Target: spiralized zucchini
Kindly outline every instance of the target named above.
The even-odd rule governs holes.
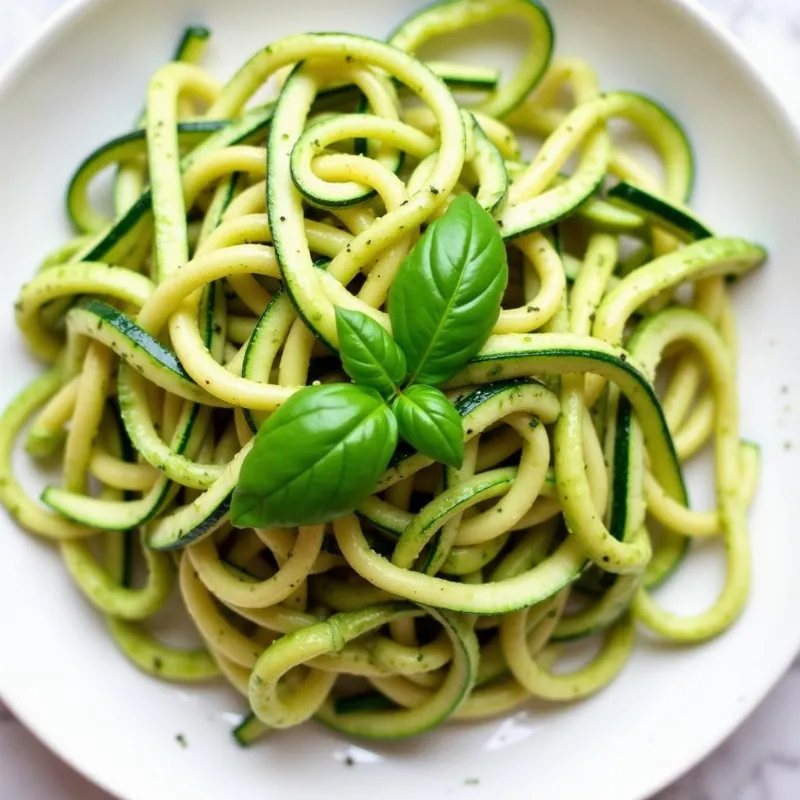
[[[536,0],[447,0],[416,13],[393,31],[388,43],[349,34],[297,34],[265,46],[223,85],[198,65],[209,31],[189,29],[173,61],[154,72],[136,129],[98,147],[78,167],[67,192],[67,209],[79,235],[49,256],[16,300],[17,322],[33,353],[51,365],[8,406],[0,424],[0,499],[22,527],[57,544],[67,569],[90,603],[106,617],[114,643],[139,668],[169,680],[196,681],[224,675],[253,712],[234,732],[240,744],[313,718],[346,735],[391,739],[419,734],[445,721],[501,715],[535,697],[569,702],[601,690],[620,673],[634,648],[638,625],[676,642],[700,642],[724,632],[743,610],[750,581],[746,515],[758,482],[758,447],[739,438],[734,319],[725,279],[761,265],[764,248],[741,239],[720,237],[687,210],[695,167],[687,134],[655,100],[629,92],[603,92],[589,63],[553,57],[552,21]],[[239,470],[260,424],[302,386],[345,380],[337,353],[336,307],[359,310],[388,328],[387,297],[401,264],[428,225],[465,191],[494,217],[507,246],[511,277],[497,324],[482,351],[445,387],[463,420],[465,458],[456,470],[401,445],[373,495],[352,514],[328,524],[288,529],[233,528],[228,513]],[[529,28],[529,48],[506,80],[490,68],[418,60],[417,51],[437,38],[506,15]],[[678,616],[660,606],[655,588],[677,571],[693,537],[718,537],[724,542],[727,579],[717,601],[695,616]],[[145,627],[174,591],[179,593],[206,648],[183,652],[155,640]],[[25,447],[32,458],[63,458],[63,483],[46,489],[39,505],[12,472],[12,448],[30,421]],[[707,512],[690,509],[681,465],[708,444],[715,452],[717,501]],[[651,146],[662,168],[656,173],[612,136],[611,119],[626,119]],[[567,675],[557,666],[563,642],[588,636],[602,643],[592,661]],[[116,169],[114,210],[93,207],[87,187],[108,166]],[[250,108],[250,98],[276,75],[281,89],[269,104]],[[532,158],[522,156],[521,135],[540,137]],[[472,106],[456,99],[465,88],[481,96]]]

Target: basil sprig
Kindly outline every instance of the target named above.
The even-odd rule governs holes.
[[[232,499],[231,520],[239,528],[322,524],[351,512],[371,494],[390,461],[400,436],[424,455],[457,468],[463,461],[463,434],[460,414],[437,386],[455,375],[482,347],[496,323],[509,276],[505,248],[494,219],[468,194],[458,196],[438,222],[432,223],[401,266],[389,296],[388,307],[394,338],[377,322],[360,312],[337,308],[336,318],[342,367],[354,383],[306,387],[294,395],[266,421],[257,434],[252,449],[243,464]]]

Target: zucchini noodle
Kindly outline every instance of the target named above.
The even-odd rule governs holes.
[[[154,73],[135,129],[100,146],[78,165],[67,191],[67,210],[78,235],[49,255],[16,300],[16,321],[32,352],[50,366],[7,407],[0,423],[0,500],[22,528],[56,543],[68,571],[133,665],[169,681],[200,681],[223,676],[250,706],[235,735],[241,744],[311,719],[349,736],[392,739],[416,735],[445,722],[504,714],[533,698],[569,703],[601,690],[623,670],[642,627],[672,642],[697,643],[725,632],[743,610],[751,580],[746,516],[758,483],[759,447],[740,438],[736,381],[736,329],[726,281],[761,265],[765,249],[742,239],[716,236],[687,209],[695,170],[689,139],[675,118],[652,98],[626,91],[602,92],[593,67],[577,58],[554,59],[551,18],[536,0],[450,0],[429,6],[400,24],[386,42],[343,33],[293,35],[264,47],[223,84],[199,65],[209,31],[189,28],[173,60]],[[295,529],[238,529],[229,522],[231,496],[259,425],[304,385],[344,381],[334,309],[356,309],[389,329],[387,298],[398,271],[423,232],[464,191],[493,216],[508,248],[510,278],[497,324],[480,352],[444,387],[463,421],[465,457],[456,470],[401,445],[371,497],[346,518]],[[421,46],[500,17],[511,17],[529,31],[528,49],[507,79],[491,68],[419,60]],[[657,587],[679,569],[693,538],[722,541],[727,578],[716,601],[695,615],[678,616],[659,604]],[[188,652],[157,641],[145,624],[177,592],[205,646]],[[33,500],[12,471],[13,446],[21,436],[31,459],[61,458],[64,479]],[[690,508],[682,466],[708,444],[716,456],[716,502],[707,511]],[[609,121],[622,118],[651,146],[660,170],[625,149]],[[565,641],[596,639],[593,659],[568,673],[559,665]],[[108,167],[115,175],[113,209],[95,208],[88,187]],[[252,107],[251,98],[276,75],[281,85],[271,103]],[[522,156],[521,136],[538,139],[532,158]],[[480,96],[472,106],[460,101],[462,88]]]

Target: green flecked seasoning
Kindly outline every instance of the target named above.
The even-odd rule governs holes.
[[[202,64],[211,31],[190,26],[148,81],[143,110],[132,109],[127,132],[99,144],[75,167],[64,196],[73,234],[48,254],[14,301],[15,321],[41,373],[12,399],[0,418],[0,500],[19,526],[57,546],[65,568],[91,607],[68,612],[100,614],[119,654],[152,678],[192,686],[222,677],[241,706],[232,737],[244,749],[313,720],[347,741],[410,739],[448,724],[537,712],[529,702],[576,703],[624,677],[640,635],[686,646],[721,636],[738,621],[758,573],[750,564],[748,512],[759,486],[761,449],[747,438],[753,409],[737,356],[733,297],[768,259],[766,248],[697,215],[690,203],[697,164],[688,132],[670,111],[649,95],[599,85],[595,67],[576,53],[554,60],[555,23],[540,0],[448,0],[417,8],[378,39],[347,33],[299,33],[264,44],[223,84]],[[719,538],[726,577],[718,596],[694,614],[672,615],[655,589],[680,571],[692,538]],[[502,74],[493,64],[444,60],[438,37],[481,38],[501,16],[526,35],[525,52]],[[702,450],[713,450],[716,508],[703,514],[690,507],[684,464]],[[199,644],[177,647],[159,634],[163,610],[181,612]],[[780,451],[792,458],[790,378],[778,376]],[[631,126],[659,163],[653,171],[615,132],[618,119]],[[564,659],[561,643],[587,639],[594,656],[578,667]],[[17,471],[46,466],[50,483],[34,498]],[[112,176],[110,208],[96,204],[95,177]],[[347,769],[365,760],[346,747],[338,758]],[[521,145],[532,133],[540,144],[531,158]],[[655,667],[675,670],[666,648]]]

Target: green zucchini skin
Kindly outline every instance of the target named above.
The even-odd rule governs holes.
[[[152,491],[138,500],[116,501],[104,500],[77,494],[55,486],[47,487],[41,495],[42,502],[68,519],[103,530],[123,532],[144,524],[158,514],[171,498],[170,483],[165,479],[161,479]]]
[[[274,102],[248,111],[234,120],[199,120],[180,122],[177,128],[179,140],[191,149],[181,162],[183,171],[204,155],[226,147],[254,141],[265,132],[271,123],[275,107]],[[108,166],[146,152],[146,131],[142,128],[138,128],[107,141],[88,154],[73,174],[69,182],[65,197],[67,213],[78,228],[82,228],[75,214],[77,197],[96,173]],[[114,260],[124,254],[124,243],[139,234],[148,223],[152,204],[151,190],[147,187],[137,200],[116,220],[82,249],[73,259],[85,261]],[[460,65],[442,64],[434,67],[443,80],[450,85],[466,88],[489,89],[497,85],[497,71],[473,69]],[[345,85],[329,89],[321,93],[316,106],[322,109],[342,100],[357,96],[357,88]],[[398,170],[402,163],[401,159],[397,165]]]
[[[659,103],[646,95],[632,92],[619,91],[600,96],[575,108],[548,140],[570,136],[577,125],[585,132],[587,120],[604,124],[608,119],[619,117],[631,119],[648,132],[658,143],[664,157],[672,166],[668,179],[670,195],[688,199],[693,185],[695,170],[694,153],[685,130],[670,112]],[[580,212],[581,208],[591,203],[594,196],[601,193],[609,167],[611,154],[610,139],[598,146],[595,142],[590,152],[582,154],[580,167],[568,178],[559,175],[553,185],[540,195],[506,206],[497,217],[504,238],[511,239],[548,226]],[[606,209],[594,207],[586,213],[614,226],[633,224],[634,220],[628,215],[621,217]]]
[[[148,187],[122,216],[116,220],[73,258],[77,261],[92,261],[99,260],[114,261],[126,253],[126,244],[139,235],[151,219],[152,203],[152,192]],[[236,119],[225,123],[211,123],[222,126],[211,133],[195,148],[181,159],[181,170],[185,170],[204,156],[221,149],[246,142],[265,131],[270,124],[274,113],[274,104],[268,104],[248,111]]]
[[[714,232],[688,211],[670,202],[628,182],[621,181],[606,192],[607,199],[623,208],[640,213],[646,220],[664,229],[678,237],[683,242],[697,241],[713,237]]]
[[[89,335],[108,334],[107,344],[115,347],[121,359],[120,378],[128,365],[154,372],[154,381],[177,382],[187,378],[175,355],[113,306],[93,298],[83,298],[71,312],[74,326],[80,326]],[[150,522],[173,501],[180,486],[164,474],[158,478],[152,489],[138,499],[111,501],[72,492],[56,486],[48,486],[42,494],[42,501],[65,517],[101,530],[128,531]],[[187,401],[170,444],[171,451],[179,456],[195,454],[211,420],[211,406]],[[209,347],[216,338],[211,311],[221,288],[211,283],[204,295],[205,313],[201,315],[204,340]],[[136,425],[132,422],[131,399],[126,394],[124,381],[120,380],[119,400],[124,439],[132,445],[136,440]],[[189,479],[185,485],[193,485]]]
[[[146,134],[143,128],[139,128],[116,137],[104,143],[90,153],[81,163],[73,174],[68,184],[65,196],[65,206],[68,215],[77,230],[86,230],[87,226],[83,221],[80,205],[90,182],[97,174],[107,167],[144,155],[146,151]],[[179,140],[184,147],[195,147],[211,135],[219,132],[230,123],[226,120],[199,120],[178,123]],[[149,189],[145,191],[149,201]]]
[[[648,442],[660,458],[658,469],[663,485],[668,485],[685,495],[685,487],[682,471],[659,399],[649,381],[630,361],[625,351],[589,339],[568,334],[551,334],[525,335],[510,334],[491,338],[484,349],[452,383],[480,383],[489,378],[542,374],[566,374],[570,372],[596,372],[616,383],[633,404],[643,424]]]
[[[228,518],[233,490],[236,485],[241,464],[250,447],[244,449],[225,469],[220,477],[192,504],[180,507],[157,520],[150,528],[148,544],[151,548],[158,550],[178,550],[211,534]]]
[[[350,710],[342,714],[329,699],[314,717],[328,728],[347,735],[376,740],[398,740],[412,737],[433,729],[444,723],[466,700],[475,685],[479,667],[480,648],[472,626],[463,615],[429,607],[420,606],[443,627],[453,646],[453,658],[449,665],[447,675],[442,685],[423,707],[407,709]]]
[[[528,54],[521,69],[504,85],[498,87],[492,95],[477,106],[482,111],[501,119],[519,106],[538,84],[552,60],[555,44],[555,28],[546,7],[536,0],[436,0],[412,14],[395,27],[389,35],[388,42],[397,48],[413,53],[429,39],[439,34],[461,29],[500,17],[508,14],[523,17],[532,29],[532,40]]]
[[[499,213],[507,199],[510,182],[504,159],[498,149],[488,138],[474,116],[469,115],[475,138],[475,157],[472,163],[480,181],[476,198],[481,205],[492,215]]]
[[[105,302],[92,298],[82,300],[68,313],[67,324],[72,330],[102,342],[112,349],[119,357],[149,380],[167,391],[192,401],[215,406],[223,405],[197,385],[185,370],[174,352],[170,350],[140,327],[129,317]]]
[[[212,34],[211,29],[204,25],[191,25],[186,27],[172,57],[174,61],[188,61],[193,62],[198,60],[197,55],[203,53],[206,45]]]
[[[231,734],[238,745],[243,748],[249,748],[264,738],[270,733],[271,729],[265,725],[251,712],[243,717],[242,721],[231,731]]]
[[[151,521],[173,501],[179,487],[163,474],[148,492],[138,499],[129,499],[121,501],[106,500],[72,492],[57,486],[49,486],[42,493],[41,501],[65,517],[101,530],[124,531],[134,529]],[[210,409],[188,403],[171,443],[173,450],[178,454],[193,453],[199,445],[210,421]],[[123,407],[122,415],[124,423],[125,412]]]

